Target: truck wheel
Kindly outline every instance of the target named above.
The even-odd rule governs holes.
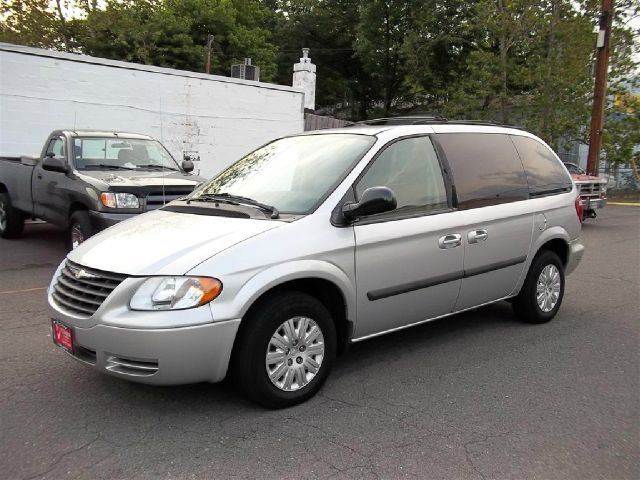
[[[558,255],[551,251],[545,249],[535,257],[531,265],[523,286],[518,296],[513,300],[512,305],[517,316],[524,322],[535,324],[547,323],[557,314],[563,299],[565,284],[564,267]]]
[[[73,213],[70,218],[69,237],[68,245],[70,250],[74,249],[91,236],[94,234],[93,229],[89,215],[85,210],[78,210]]]
[[[23,215],[11,206],[10,198],[7,193],[0,193],[0,237],[9,239],[19,237],[23,231],[25,219]]]
[[[335,326],[330,314],[321,302],[308,294],[297,292],[288,292],[277,295],[263,303],[244,319],[234,351],[232,366],[233,380],[246,396],[268,408],[283,408],[303,402],[313,396],[319,390],[330,373],[336,354],[336,335]]]

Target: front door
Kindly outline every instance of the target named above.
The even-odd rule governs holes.
[[[355,184],[355,195],[358,200],[366,188],[385,185],[393,190],[397,199],[397,210],[360,219],[354,226],[356,245],[355,257],[357,292],[357,318],[354,335],[357,339],[416,323],[451,312],[455,304],[463,274],[463,265],[462,212],[455,212],[450,208],[451,200],[446,187],[442,169],[428,135],[400,139],[385,147]]]
[[[64,226],[67,222],[68,208],[63,186],[67,179],[66,174],[59,172],[47,171],[42,168],[42,158],[34,169],[32,181],[32,191],[35,217],[36,216],[55,224]],[[62,160],[66,162],[66,154],[65,141],[63,137],[54,137],[49,139],[46,154]]]

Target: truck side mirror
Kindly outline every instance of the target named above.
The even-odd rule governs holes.
[[[64,159],[56,158],[48,155],[43,158],[42,162],[42,166],[43,170],[62,173],[68,173],[68,165]]]
[[[193,161],[184,159],[186,160],[183,160],[181,166],[184,171],[188,173],[194,170],[194,165]]]

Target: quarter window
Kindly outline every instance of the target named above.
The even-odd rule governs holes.
[[[406,210],[417,209],[434,210],[448,208],[447,196],[441,168],[433,146],[428,137],[412,137],[395,142],[386,148],[378,157],[355,186],[357,199],[361,198],[363,192],[368,188],[378,186],[385,186],[393,190],[397,200],[397,208]]]
[[[463,210],[529,199],[529,192],[524,170],[516,149],[507,135],[499,134],[467,133],[438,134],[437,138],[443,149],[452,171],[458,202],[458,208]]]
[[[511,136],[524,165],[529,188],[532,196],[539,196],[558,193],[572,189],[572,180],[552,151],[540,142],[532,138],[520,136]]]

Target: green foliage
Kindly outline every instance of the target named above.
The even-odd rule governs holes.
[[[67,7],[66,2],[57,1],[53,4],[47,0],[8,0],[3,3],[0,27],[0,41],[4,42],[27,45],[44,48],[63,50],[70,50],[72,46],[70,42],[73,28],[62,13],[62,9]]]
[[[262,26],[273,13],[256,0],[108,0],[102,9],[94,0],[61,4],[59,9],[44,0],[11,1],[5,8],[6,19],[0,31],[0,40],[34,46],[80,52],[100,57],[195,71],[203,71],[206,63],[206,46],[208,33],[214,34],[215,38],[212,60],[212,73],[229,74],[231,65],[249,56],[261,69],[262,80],[271,80],[277,71],[277,49],[271,39],[271,32]],[[77,15],[66,19],[69,10]]]
[[[316,104],[320,111],[355,120],[399,113],[426,112],[454,118],[481,119],[523,125],[555,147],[573,140],[586,140],[592,98],[595,37],[601,0],[135,0],[108,0],[104,3],[93,0],[9,0],[4,3],[0,33],[0,41],[85,53],[96,56],[203,72],[208,33],[215,35],[211,72],[228,76],[231,65],[249,56],[261,68],[263,80],[291,84],[292,64],[298,61],[302,47],[309,47],[318,69]],[[608,92],[619,99],[638,87],[638,56],[640,32],[631,28],[630,18],[640,13],[638,0],[616,0]],[[603,144],[609,160],[623,163],[638,152],[638,112],[609,101]]]

